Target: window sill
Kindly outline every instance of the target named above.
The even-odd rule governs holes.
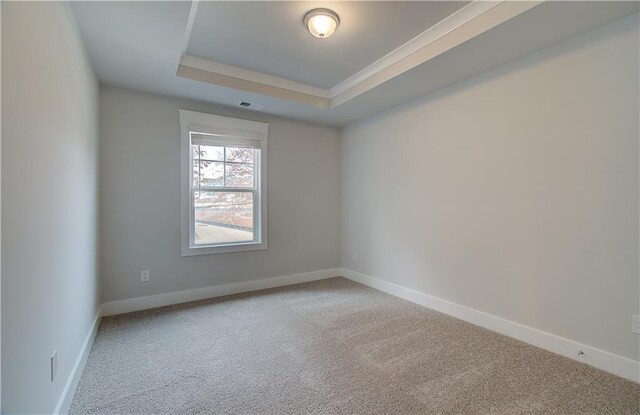
[[[187,256],[208,255],[226,253],[250,251],[261,250],[267,249],[267,242],[262,242],[258,243],[254,242],[246,243],[228,245],[211,246],[193,247],[183,247],[182,252],[182,256]]]

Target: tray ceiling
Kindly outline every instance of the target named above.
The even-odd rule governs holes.
[[[232,106],[244,101],[255,103],[266,113],[331,125],[340,126],[387,109],[519,57],[639,11],[640,3],[583,1],[570,2],[542,1],[507,2],[499,1],[447,2],[341,2],[330,5],[341,15],[341,24],[332,38],[319,40],[307,33],[301,22],[304,12],[319,5],[327,6],[328,2],[173,2],[100,1],[96,2],[69,2],[100,82],[138,90]],[[368,37],[363,28],[372,21],[384,27]]]
[[[356,2],[250,2],[201,2],[198,6],[186,51],[188,55],[256,71],[321,88],[331,88],[405,43],[461,8],[469,2],[442,1],[436,2]],[[331,8],[341,17],[341,23],[334,36],[321,40],[312,37],[302,23],[305,12],[319,7]]]

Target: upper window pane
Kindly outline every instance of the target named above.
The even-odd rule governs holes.
[[[226,147],[226,161],[230,162],[249,163],[254,163],[254,149],[248,148]]]
[[[194,186],[224,186],[224,163],[220,162],[206,161],[194,161],[193,168],[193,174]]]
[[[192,145],[193,157],[194,161],[200,159],[205,160],[220,161],[224,161],[224,147],[218,146],[196,145]]]
[[[233,187],[252,188],[254,179],[254,168],[253,164],[230,163],[225,165],[226,171],[226,187]]]
[[[255,173],[254,164],[257,150],[250,148],[217,146],[201,145],[192,145],[192,183],[194,187],[219,187],[254,188]]]

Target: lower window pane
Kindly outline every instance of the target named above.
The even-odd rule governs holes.
[[[227,192],[195,191],[194,196],[195,220],[195,245],[207,245],[234,242],[245,242],[254,240],[253,219],[253,192]]]

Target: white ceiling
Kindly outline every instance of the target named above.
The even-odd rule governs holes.
[[[253,70],[322,88],[331,88],[437,23],[468,3],[459,1],[413,2],[364,1],[360,2],[282,2],[278,1],[222,2],[201,2],[198,7],[187,49],[187,54],[193,56]],[[306,12],[319,7],[331,8],[340,16],[341,23],[333,37],[321,40],[313,38],[303,25],[302,18]]]
[[[317,70],[328,76],[313,75],[311,70],[300,71],[319,53],[315,48],[331,48],[329,41],[339,42],[341,33],[349,33],[348,13],[342,10],[340,27],[332,39],[316,40],[302,30],[302,39],[260,43],[266,36],[260,27],[245,24],[259,15],[263,21],[273,15],[261,9],[272,3],[225,2],[221,5],[200,2],[193,17],[193,30],[189,34],[191,2],[72,2],[71,7],[78,23],[80,32],[101,82],[138,90],[232,106],[244,100],[261,104],[265,113],[331,125],[340,126],[387,109],[501,64],[638,11],[639,2],[538,2],[502,4],[487,12],[476,13],[485,21],[493,11],[509,12],[504,22],[494,19],[492,24],[429,55],[425,54],[434,45],[424,43],[382,66],[372,66],[354,76],[353,72],[381,57],[371,53],[363,57],[363,48],[383,55],[418,32],[429,35],[436,28],[443,28],[426,17],[421,22],[405,10],[427,10],[429,5],[398,2],[393,4],[392,26],[396,28],[388,42],[378,45],[374,38],[366,40],[367,49],[357,44],[338,53],[329,49],[326,56],[337,56],[330,65]],[[209,50],[199,34],[211,6],[225,22]],[[196,56],[208,70],[187,78],[175,75],[185,53]],[[282,29],[282,33],[302,27],[301,3],[277,3],[276,9],[298,16],[291,23],[291,29]],[[332,105],[311,105],[296,97],[296,91],[310,91]],[[354,80],[337,93],[333,84],[346,74]],[[292,51],[309,41],[306,54],[297,58]],[[246,55],[237,50],[248,48],[254,39],[253,54]],[[369,11],[374,15],[387,6],[382,4]],[[305,62],[281,64],[287,59],[301,59]],[[362,6],[346,3],[355,10]],[[270,55],[278,56],[276,60],[265,59]],[[456,15],[474,6],[473,2]],[[362,17],[363,13],[354,13],[355,18]],[[437,40],[446,40],[448,32]],[[210,27],[202,32],[214,33]],[[441,7],[452,7],[447,1]],[[480,19],[473,21],[476,27]]]

